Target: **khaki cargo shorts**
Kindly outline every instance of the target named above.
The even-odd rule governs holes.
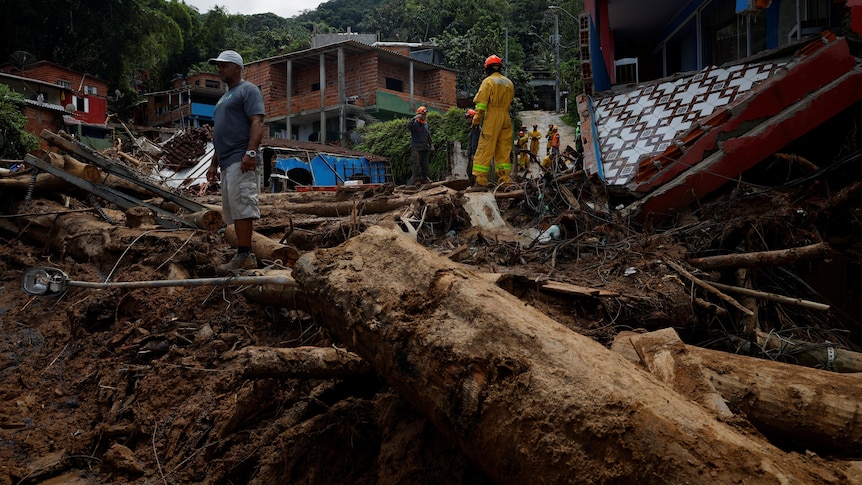
[[[222,197],[223,219],[228,226],[236,220],[245,219],[260,219],[259,203],[260,183],[258,174],[259,164],[256,171],[241,172],[241,162],[236,162],[221,170]]]

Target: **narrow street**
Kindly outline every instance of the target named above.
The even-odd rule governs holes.
[[[561,138],[561,149],[565,149],[566,144],[574,147],[575,137],[575,127],[567,125],[562,119],[562,114],[557,114],[552,111],[532,110],[519,112],[519,116],[522,124],[526,126],[528,131],[532,129],[532,125],[536,124],[543,137],[540,143],[539,153],[543,156],[545,152],[547,141],[545,137],[547,133],[549,124],[553,124],[559,127]]]

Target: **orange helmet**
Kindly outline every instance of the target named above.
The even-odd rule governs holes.
[[[476,112],[474,109],[469,109],[465,111],[465,118],[471,118],[475,116]]]
[[[419,114],[427,114],[428,111],[426,107],[425,106],[421,106],[417,108],[416,113]]]
[[[499,64],[497,65],[502,65],[502,60],[496,55],[491,55],[485,60],[484,67],[487,68],[492,65]]]

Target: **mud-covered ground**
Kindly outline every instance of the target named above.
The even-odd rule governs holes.
[[[423,484],[490,483],[477,464],[470,463],[456,445],[410,407],[380,376],[364,373],[336,378],[242,378],[235,357],[245,347],[320,347],[350,349],[350,343],[332,340],[324,324],[289,306],[264,306],[247,298],[253,287],[71,288],[59,297],[34,297],[21,291],[21,273],[29,267],[59,267],[75,281],[141,281],[214,277],[214,265],[228,259],[233,251],[218,232],[123,228],[122,213],[111,211],[113,224],[69,233],[51,226],[79,213],[100,221],[88,207],[80,193],[37,193],[25,207],[13,194],[4,195],[0,247],[0,484],[81,483],[119,484],[194,483]],[[515,230],[503,234],[474,228],[456,202],[463,192],[423,213],[423,202],[394,213],[322,217],[296,212],[297,194],[272,194],[262,198],[263,217],[257,228],[263,235],[295,245],[303,253],[337,245],[372,224],[399,223],[399,214],[413,217],[419,243],[480,273],[507,273],[500,285],[564,325],[609,347],[615,335],[624,330],[674,327],[687,342],[732,351],[744,324],[732,307],[700,289],[665,263],[695,256],[793,247],[820,241],[831,243],[838,251],[831,260],[757,271],[755,282],[776,292],[834,304],[830,315],[762,302],[757,306],[761,327],[798,338],[827,339],[854,350],[859,344],[852,273],[858,257],[858,204],[827,205],[844,185],[833,181],[829,191],[824,183],[812,189],[811,184],[757,192],[730,188],[688,213],[647,229],[632,220],[620,220],[585,205],[576,211],[553,187],[525,187],[527,198],[500,199],[500,211]],[[614,296],[594,296],[541,289],[548,280],[605,291]],[[544,243],[517,235],[554,225],[560,226],[560,237]],[[591,181],[573,181],[568,190],[583,201],[596,201]],[[336,195],[309,193],[309,202],[324,203]],[[386,197],[399,193],[399,187],[363,196]],[[704,280],[723,276],[689,269]],[[543,190],[544,209],[538,209],[536,190]],[[200,201],[219,203],[214,193]]]

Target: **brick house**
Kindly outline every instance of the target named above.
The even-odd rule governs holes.
[[[382,121],[411,116],[419,105],[425,105],[430,110],[445,111],[456,104],[456,72],[407,55],[407,51],[399,52],[350,40],[330,44],[246,64],[243,77],[261,88],[266,106],[266,121],[269,137],[325,142],[340,141],[343,146],[348,133],[366,114]]]
[[[86,73],[80,73],[46,61],[17,65],[9,63],[0,65],[0,83],[8,85],[10,89],[23,95],[26,104],[23,112],[29,120],[25,130],[38,136],[44,129],[56,132],[62,130],[77,135],[79,140],[96,148],[103,148],[111,144],[105,139],[109,131],[106,125],[107,119],[107,83]],[[42,148],[48,148],[44,141]]]
[[[204,125],[211,125],[213,121],[213,111],[218,100],[227,89],[226,84],[222,82],[217,73],[205,73],[196,74],[187,78],[178,76],[172,80],[170,89],[156,92],[145,93],[146,103],[135,113],[136,123],[146,126],[172,128],[185,127],[198,128]]]

